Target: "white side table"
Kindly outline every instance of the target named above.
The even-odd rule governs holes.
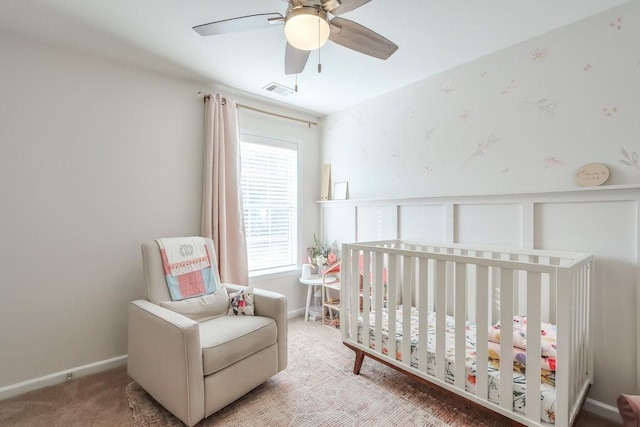
[[[309,312],[312,294],[314,294],[315,286],[323,286],[323,279],[322,275],[316,275],[312,275],[307,279],[300,278],[299,281],[303,284],[308,286],[305,313],[305,321],[308,321],[309,316]],[[332,283],[338,280],[334,277],[325,277],[325,283]]]
[[[307,279],[299,278],[300,283],[308,286],[305,313],[305,321],[308,321],[311,298],[316,286],[322,286],[322,277],[317,275],[311,275],[311,277]]]

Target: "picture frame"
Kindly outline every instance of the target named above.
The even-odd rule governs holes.
[[[334,184],[334,188],[333,199],[336,200],[343,200],[347,199],[348,193],[348,183],[349,182],[346,181],[342,182],[337,182]]]

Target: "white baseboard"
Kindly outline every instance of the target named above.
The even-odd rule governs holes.
[[[0,387],[0,400],[7,399],[34,390],[62,383],[66,381],[75,379],[104,371],[117,367],[125,365],[127,361],[127,354],[109,359],[69,369],[7,386]],[[71,375],[70,379],[67,375]]]
[[[621,423],[622,421],[621,417],[617,408],[600,402],[589,398],[587,398],[582,408],[586,411],[597,415],[616,423]]]
[[[302,307],[302,308],[294,310],[288,311],[287,315],[289,320],[290,319],[295,318],[295,317],[304,316],[305,312],[305,307]]]

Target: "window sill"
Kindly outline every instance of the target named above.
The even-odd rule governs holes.
[[[300,276],[301,272],[301,268],[297,266],[288,266],[290,267],[274,268],[275,269],[262,270],[258,272],[249,273],[249,279],[250,283],[259,282],[264,280],[268,280],[283,277]]]

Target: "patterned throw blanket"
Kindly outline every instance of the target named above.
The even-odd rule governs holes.
[[[216,266],[211,264],[205,238],[200,237],[168,238],[156,240],[160,249],[164,272],[170,294],[173,301],[210,293],[216,291],[220,286]]]
[[[545,376],[545,371],[550,372],[555,372],[556,368],[557,329],[556,325],[544,322],[541,322],[541,368],[543,371],[542,375]],[[514,368],[521,372],[525,370],[527,358],[527,320],[526,316],[513,316],[513,344]],[[501,336],[500,321],[489,328],[489,357],[496,360],[500,360],[500,340]],[[547,378],[552,377],[548,373]]]
[[[177,238],[172,238],[158,239],[157,241],[163,255],[163,264],[166,260],[166,266],[172,276],[182,275],[201,270],[210,266],[210,260],[206,248],[205,239],[197,237],[181,237]]]
[[[556,349],[557,329],[556,325],[544,322],[541,322],[541,356],[550,357],[556,357]],[[527,349],[527,342],[526,338],[527,328],[527,316],[516,316],[513,317],[513,345],[518,348]],[[500,343],[500,321],[489,329],[489,341]]]

